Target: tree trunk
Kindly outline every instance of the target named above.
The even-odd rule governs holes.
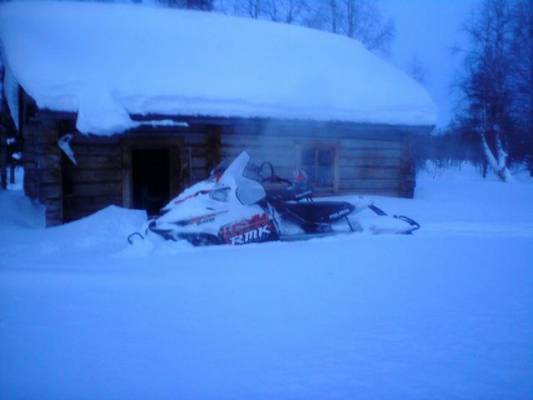
[[[481,134],[481,138],[483,149],[485,156],[486,160],[488,164],[498,177],[498,178],[504,182],[513,182],[514,179],[507,167],[507,154],[503,148],[499,132],[496,132],[495,135],[496,148],[496,152],[493,152],[488,143],[486,137],[484,133]]]

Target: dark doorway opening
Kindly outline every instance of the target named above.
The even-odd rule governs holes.
[[[133,207],[137,209],[145,209],[149,215],[155,215],[170,199],[170,184],[171,180],[170,171],[170,151],[167,149],[134,149],[132,152],[132,177]]]

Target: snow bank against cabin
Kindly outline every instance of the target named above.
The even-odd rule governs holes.
[[[435,121],[436,109],[427,92],[416,82],[368,51],[359,42],[342,36],[296,26],[202,12],[166,9],[136,5],[69,2],[16,2],[0,5],[0,39],[10,73],[35,100],[41,108],[78,113],[77,127],[81,132],[103,134],[116,133],[135,126],[130,114],[150,114],[238,117],[261,117],[418,125],[432,125]]]

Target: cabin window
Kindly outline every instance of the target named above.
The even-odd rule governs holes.
[[[329,190],[333,191],[335,186],[335,148],[330,146],[319,146],[305,149],[302,156],[302,166],[308,175],[309,181],[315,189]]]

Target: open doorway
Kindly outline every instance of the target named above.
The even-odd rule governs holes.
[[[170,200],[171,173],[170,150],[164,148],[160,149],[133,149],[131,154],[132,168],[132,204],[135,209],[145,209],[149,216],[157,214],[162,207]]]

